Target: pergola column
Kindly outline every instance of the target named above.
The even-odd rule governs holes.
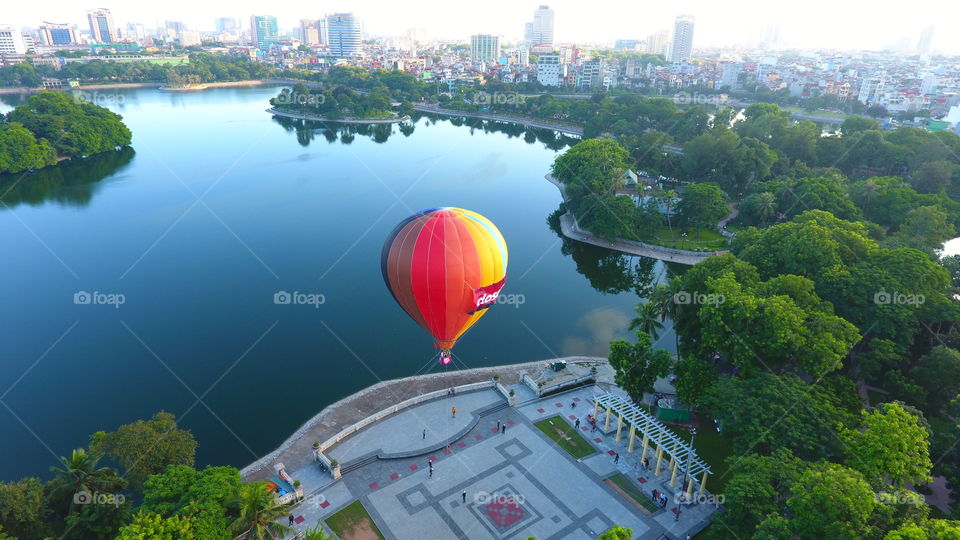
[[[655,476],[659,477],[660,473],[663,453],[662,446],[657,448],[656,458],[657,460],[655,470]]]
[[[687,492],[686,497],[688,501],[692,501],[692,497],[694,480],[695,480],[693,476],[688,476],[688,481],[689,485],[687,487]]]
[[[702,476],[701,484],[699,490],[699,494],[702,495],[704,494],[707,481],[707,476],[708,476],[706,471],[705,470]]]
[[[631,454],[634,450],[635,436],[635,426],[631,423],[629,430],[629,440],[627,452]]]
[[[598,421],[599,411],[599,401],[595,401],[594,404],[594,412],[593,416],[596,421]]]
[[[608,405],[606,408],[605,414],[605,418],[604,431],[609,431],[610,425],[611,413],[611,409]]]
[[[645,432],[644,435],[642,445],[641,461],[647,458],[647,453],[649,445],[649,438],[648,436]]]
[[[670,467],[672,470],[670,484],[670,488],[675,488],[676,484],[676,480],[678,468],[677,464],[675,459],[671,459],[671,463]]]
[[[620,442],[621,438],[621,431],[623,423],[623,419],[622,415],[618,413],[617,432],[616,430],[615,440],[616,442]]]

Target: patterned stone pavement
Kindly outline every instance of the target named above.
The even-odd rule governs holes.
[[[620,471],[645,493],[668,488],[669,474],[654,477],[639,467],[639,451],[627,455],[625,446],[600,432],[582,432],[598,452],[578,461],[543,434],[532,422],[560,414],[570,424],[594,411],[589,398],[599,390],[591,386],[482,416],[472,430],[440,450],[412,458],[376,460],[334,482],[311,467],[292,473],[293,477],[302,481],[309,496],[293,512],[298,518],[297,530],[312,526],[358,498],[388,539],[512,539],[533,536],[539,540],[593,538],[615,524],[632,528],[635,538],[682,538],[702,527],[716,507],[702,503],[683,509],[677,521],[672,504],[649,515],[612,490],[603,480]],[[467,411],[458,406],[458,416],[472,416],[489,405],[485,397],[479,396],[469,401],[477,408]],[[422,412],[394,423],[408,428],[425,417]],[[381,429],[378,437],[410,437],[409,429],[393,434]],[[443,399],[434,407],[441,411],[450,409]],[[507,426],[505,434],[496,428],[498,421]],[[613,453],[621,453],[620,463],[614,463]]]

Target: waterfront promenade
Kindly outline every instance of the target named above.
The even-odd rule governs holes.
[[[534,119],[527,117],[494,113],[473,112],[445,109],[435,104],[417,103],[412,107],[417,111],[448,116],[471,118],[512,123],[522,125],[526,127],[551,130],[579,137],[583,136],[583,128],[573,124]]]
[[[699,252],[676,249],[623,239],[618,239],[612,242],[597,237],[588,232],[581,229],[572,213],[568,211],[560,216],[560,224],[561,232],[568,238],[597,246],[619,251],[624,253],[688,265],[694,265],[708,258],[719,254],[726,253],[726,251],[717,251]],[[565,202],[568,200],[564,185],[550,175],[546,175],[546,179],[556,186],[560,192]]]

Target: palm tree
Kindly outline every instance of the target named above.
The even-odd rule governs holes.
[[[756,211],[758,216],[763,224],[766,225],[769,218],[776,213],[777,205],[776,199],[773,193],[767,192],[763,192],[758,197]]]
[[[677,299],[682,297],[682,284],[679,277],[675,277],[667,281],[667,285],[660,285],[655,288],[647,303],[657,307],[651,309],[658,313],[661,321],[662,322],[669,318],[674,322],[675,343],[678,357],[679,357],[679,335],[676,328],[676,322],[679,306]]]
[[[678,201],[676,193],[674,190],[667,190],[662,194],[660,198],[665,208],[667,221],[671,236],[671,242],[675,242],[672,226],[672,210]]]
[[[303,534],[303,540],[333,540],[333,536],[324,531],[321,525],[317,525],[316,527],[305,530]]]
[[[291,527],[276,521],[289,515],[285,505],[275,505],[274,496],[265,483],[257,482],[255,483],[241,483],[233,497],[233,506],[238,508],[239,515],[230,525],[231,531],[238,535],[246,535],[247,540],[271,540],[290,531]]]
[[[873,197],[877,195],[879,191],[879,185],[871,178],[865,181],[862,188],[862,196],[864,200],[863,215],[867,217],[870,203]]]
[[[52,482],[56,492],[76,493],[85,491],[91,494],[101,491],[117,491],[123,488],[125,483],[111,467],[97,467],[100,456],[88,453],[84,448],[73,449],[70,459],[61,456],[63,468],[53,466],[49,469],[55,474],[55,478]],[[77,503],[74,499],[71,503],[71,508]]]
[[[631,322],[629,328],[631,330],[641,329],[645,333],[649,334],[655,342],[660,331],[664,328],[661,318],[660,306],[649,300],[646,303],[638,304],[635,309],[637,315]]]

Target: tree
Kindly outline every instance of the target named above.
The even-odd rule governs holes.
[[[718,186],[711,184],[692,184],[685,187],[677,207],[677,215],[682,225],[700,228],[714,227],[718,221],[727,215],[729,211],[726,205],[724,195]]]
[[[724,489],[725,505],[727,512],[715,517],[736,534],[750,537],[761,522],[781,511],[787,498],[791,487],[808,466],[786,449],[778,449],[770,457],[751,453],[736,459],[731,459],[730,479]]]
[[[164,517],[179,516],[191,519],[192,529],[198,537],[207,540],[232,540],[233,536],[228,531],[230,521],[228,517],[234,496],[241,485],[239,470],[232,467],[207,467],[199,472],[185,465],[172,465],[162,473],[151,476],[146,482],[143,503],[139,509],[144,512],[155,513]]]
[[[956,227],[948,221],[948,214],[938,207],[931,205],[914,208],[907,213],[906,218],[900,228],[899,235],[904,239],[906,246],[933,254],[940,249],[944,241],[956,236]]]
[[[633,536],[632,529],[623,527],[615,524],[613,527],[602,533],[597,538],[597,540],[632,540]]]
[[[117,475],[115,471],[108,467],[97,467],[100,456],[89,453],[84,449],[79,448],[73,450],[70,458],[60,457],[63,467],[50,467],[55,476],[51,482],[49,488],[53,496],[60,500],[69,500],[70,509],[77,507],[77,501],[73,495],[84,491],[90,494],[101,493],[116,493],[125,487],[125,481]]]
[[[142,492],[144,483],[150,475],[162,472],[170,465],[193,465],[197,444],[192,434],[188,430],[179,429],[172,414],[161,411],[157,413],[148,421],[139,420],[134,423],[120,426],[116,432],[108,433],[101,431],[91,436],[91,448],[100,453],[114,457],[124,468],[132,488]]]
[[[840,129],[842,134],[846,137],[859,133],[871,130],[878,130],[880,127],[879,123],[875,119],[858,116],[848,116],[843,122]]]
[[[43,484],[37,479],[32,477],[23,479],[17,482],[0,483],[0,529],[19,538],[43,538],[43,522],[45,507]]]
[[[326,532],[321,525],[317,525],[304,531],[304,535],[303,540],[333,540],[334,537]]]
[[[87,504],[81,505],[68,515],[64,521],[65,528],[59,538],[63,540],[115,540],[120,528],[129,521],[130,509],[130,503],[125,501],[114,504]]]
[[[898,403],[886,403],[871,412],[864,412],[863,428],[859,430],[846,429],[841,432],[847,454],[846,465],[861,472],[872,485],[879,488],[888,482],[901,488],[908,483],[915,485],[931,481],[930,471],[932,466],[929,455],[928,431],[919,422],[917,417],[909,413]]]
[[[287,525],[279,522],[278,520],[288,515],[288,510],[286,506],[276,506],[273,495],[268,489],[265,483],[242,483],[234,496],[234,504],[238,509],[238,517],[228,526],[234,534],[246,534],[249,540],[273,540],[274,536],[287,533],[290,529]]]
[[[28,98],[26,102],[8,113],[8,121],[20,123],[37,137],[47,139],[59,154],[74,157],[79,157],[112,150],[120,146],[128,146],[131,141],[131,134],[128,128],[123,124],[121,116],[103,107],[89,103],[78,102],[67,94],[51,91],[43,91]]]
[[[704,399],[704,405],[720,419],[736,453],[754,452],[767,455],[777,449],[786,449],[803,458],[816,458],[836,452],[838,440],[833,433],[840,425],[850,425],[853,421],[852,415],[840,406],[840,401],[831,391],[804,382],[794,375],[775,375],[763,372],[749,379],[737,377],[722,376]]]
[[[674,372],[677,378],[673,384],[676,390],[678,399],[681,403],[693,406],[697,406],[701,404],[703,398],[709,391],[718,378],[718,370],[714,364],[706,360],[694,357],[683,357],[674,366]]]
[[[939,345],[917,361],[917,365],[910,370],[909,377],[925,391],[926,402],[924,409],[933,415],[940,415],[952,399],[956,398],[960,391],[960,351]]]
[[[38,139],[21,124],[16,122],[6,123],[0,122],[0,173],[15,173],[30,169],[37,169],[56,164],[57,160],[56,152],[46,139]]]
[[[178,516],[165,518],[157,514],[146,513],[141,511],[134,515],[133,521],[120,529],[117,540],[199,540],[192,528],[192,520]]]
[[[631,344],[624,340],[615,340],[610,343],[610,350],[609,361],[615,372],[615,382],[622,388],[636,401],[642,401],[644,392],[652,392],[656,380],[669,374],[672,361],[669,354],[663,349],[653,350],[649,334],[642,331],[637,331],[637,343]]]
[[[911,184],[919,193],[937,193],[941,191],[949,185],[956,166],[950,162],[945,160],[938,160],[924,163],[914,171],[911,177]]]
[[[656,339],[659,333],[664,327],[661,317],[660,306],[648,300],[647,302],[638,304],[635,308],[636,317],[631,322],[629,326],[629,330],[638,330],[651,336],[651,338]]]
[[[802,538],[828,538],[840,540],[866,538],[867,521],[876,505],[874,494],[869,485],[857,471],[835,464],[825,464],[809,469],[802,474],[791,489],[792,497],[786,502],[793,515],[791,526],[794,532]]]
[[[577,144],[555,159],[550,173],[561,182],[580,184],[596,194],[613,194],[622,183],[622,176],[632,163],[630,153],[614,139],[588,139]]]

